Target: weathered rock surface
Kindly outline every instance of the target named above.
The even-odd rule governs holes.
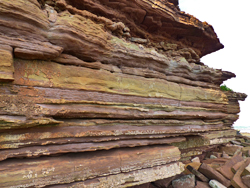
[[[236,188],[247,188],[247,186],[242,182],[241,175],[246,167],[250,164],[250,158],[249,158],[245,160],[242,166],[238,169],[233,178],[231,181],[232,185]]]
[[[249,188],[250,186],[250,175],[247,175],[242,177],[242,182]]]
[[[189,164],[186,168],[191,172],[200,180],[204,182],[208,182],[209,181],[208,178],[207,178],[202,174],[191,166]]]
[[[229,160],[222,166],[218,169],[217,170],[226,177],[226,178],[231,179],[233,178],[234,174],[231,169],[234,165],[244,160],[242,156],[242,153],[238,154],[240,155],[236,155]]]
[[[203,182],[199,181],[196,181],[196,185],[195,188],[211,188],[208,183]]]
[[[226,187],[217,181],[215,180],[210,180],[209,185],[213,188],[226,188]]]
[[[239,153],[232,156],[228,155],[226,159],[222,156],[219,156],[219,147],[211,152],[208,152],[205,158],[200,161],[202,163],[193,162],[189,161],[190,163],[185,164],[185,169],[182,173],[169,178],[160,180],[139,186],[135,186],[132,188],[147,188],[151,185],[155,186],[158,188],[179,188],[183,187],[185,188],[189,187],[196,188],[211,188],[209,187],[218,188],[224,188],[228,187],[233,188],[240,188],[249,187],[250,183],[250,176],[248,171],[250,158],[246,155],[241,152],[243,149]],[[244,145],[250,141],[250,137],[244,137],[237,135],[237,141],[230,142],[233,144],[238,145]],[[225,144],[223,148],[230,147],[231,144]],[[203,172],[205,176],[198,171],[195,169],[198,169]],[[233,167],[237,164],[239,168],[234,167],[234,170]],[[211,158],[212,154],[215,158]],[[230,152],[230,148],[228,151]]]
[[[228,187],[231,185],[230,181],[221,174],[214,169],[208,165],[204,163],[199,167],[199,171],[203,174],[210,179],[214,179],[218,181],[225,186]]]
[[[195,176],[192,174],[188,174],[190,175],[186,175],[180,178],[176,179],[172,181],[172,184],[174,188],[194,188],[195,186]]]
[[[239,107],[238,101],[246,98],[246,94],[220,91],[220,84],[226,80],[236,76],[232,73],[211,68],[200,62],[200,58],[223,47],[212,27],[205,22],[201,22],[192,16],[180,11],[177,0],[141,0],[133,1],[119,0],[115,1],[103,0],[13,0],[0,0],[0,7],[0,187],[127,187],[169,178],[181,173],[184,169],[182,163],[196,157],[203,159],[207,153],[221,145],[235,139],[236,131],[232,129],[232,124],[238,119]]]

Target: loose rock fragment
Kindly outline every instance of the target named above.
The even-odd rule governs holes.
[[[196,181],[196,185],[195,188],[211,188],[208,183],[199,181]]]
[[[215,180],[211,180],[210,179],[209,184],[212,188],[227,188],[219,182]]]
[[[200,161],[199,157],[196,157],[191,160],[191,161],[196,163],[200,163]]]
[[[189,165],[188,164],[187,169],[191,172],[197,177],[199,177],[197,178],[203,181],[203,182],[207,182],[210,180],[202,174],[191,166]]]
[[[204,163],[203,162],[201,166],[200,166],[198,170],[208,178],[211,180],[212,179],[214,179],[218,181],[224,185],[224,186],[229,187],[231,184],[229,180],[225,178],[225,177],[215,170],[206,164]]]
[[[238,154],[240,155],[236,155],[233,157],[222,166],[218,169],[217,170],[227,178],[230,179],[232,179],[234,175],[231,169],[233,166],[239,162],[243,161],[244,159],[242,157],[242,153]]]
[[[176,179],[172,181],[172,184],[174,188],[194,188],[195,184],[195,176],[193,174],[189,174],[189,175],[182,176],[181,178]]]
[[[250,163],[250,158],[248,158],[248,160],[247,158],[239,169],[238,169],[233,178],[231,181],[231,184],[236,188],[247,188],[247,186],[242,182],[241,175],[244,170]]]
[[[249,188],[250,188],[250,175],[247,175],[242,177],[242,182]]]

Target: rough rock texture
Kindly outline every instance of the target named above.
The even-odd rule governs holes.
[[[174,188],[194,188],[195,186],[195,176],[192,174],[188,174],[190,175],[186,175],[180,178],[176,179],[172,181],[172,184]]]
[[[0,7],[0,187],[113,187],[128,187],[171,177],[183,171],[183,162],[197,156],[201,158],[208,152],[222,144],[235,139],[236,131],[230,127],[238,119],[239,107],[238,101],[246,98],[245,94],[221,91],[219,86],[223,81],[236,76],[232,73],[213,69],[200,62],[202,56],[223,48],[212,27],[205,22],[201,22],[192,16],[180,11],[177,0],[51,0],[0,0]]]

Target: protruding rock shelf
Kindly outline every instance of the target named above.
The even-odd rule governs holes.
[[[211,68],[200,62],[200,58],[223,47],[213,29],[208,23],[202,22],[190,15],[180,11],[177,0],[19,0],[13,1],[1,0],[0,5],[0,187],[18,188],[23,187],[100,187],[105,188],[129,187],[172,177],[184,170],[183,163],[195,157],[204,158],[206,154],[224,143],[235,140],[236,131],[232,129],[232,124],[238,119],[239,107],[238,101],[246,98],[246,94],[220,91],[220,85],[226,80],[236,76],[232,73]]]

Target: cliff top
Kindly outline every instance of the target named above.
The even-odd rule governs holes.
[[[80,1],[76,0],[66,0],[67,4],[71,5],[76,8],[82,10],[86,9],[94,14],[105,17],[117,22],[122,22],[129,27],[131,36],[148,39],[153,42],[160,42],[167,39],[169,41],[179,41],[182,45],[193,48],[200,57],[223,48],[223,46],[220,42],[212,26],[205,22],[200,21],[192,15],[187,14],[179,9],[178,4],[178,0],[134,0],[130,1],[122,0],[113,1],[101,0],[84,0]]]

